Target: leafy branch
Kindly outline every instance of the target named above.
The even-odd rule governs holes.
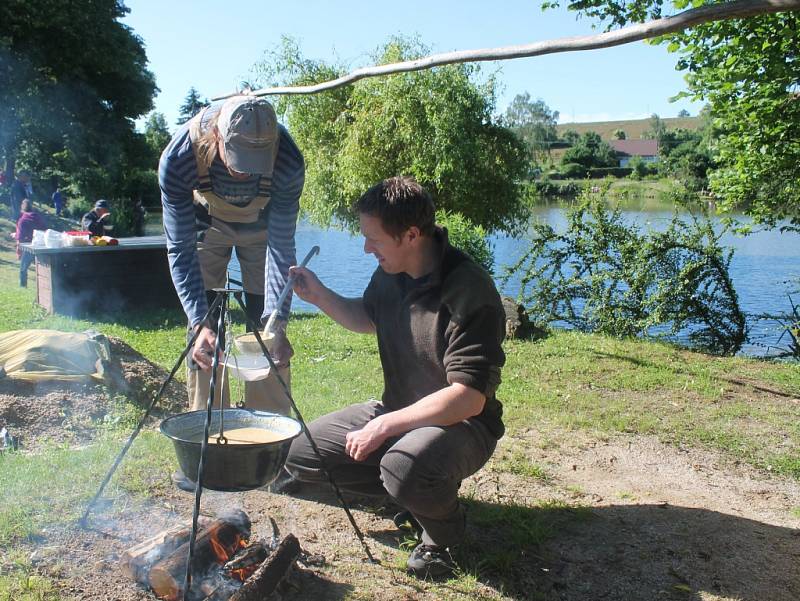
[[[626,224],[619,209],[609,209],[600,194],[586,194],[576,208],[569,212],[566,231],[558,234],[549,224],[535,223],[530,247],[517,263],[507,268],[501,280],[506,283],[517,274],[520,278],[519,301],[526,305],[535,321],[566,324],[582,331],[599,332],[621,337],[686,335],[698,347],[715,353],[734,354],[746,340],[746,320],[729,274],[729,265],[734,251],[722,247],[711,221],[682,218],[676,213],[664,231],[641,231],[636,225]]]

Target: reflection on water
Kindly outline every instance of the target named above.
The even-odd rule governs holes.
[[[741,349],[744,354],[759,356],[766,354],[767,346],[775,344],[783,329],[775,322],[753,319],[754,315],[771,314],[788,314],[791,308],[787,294],[800,286],[796,282],[792,288],[791,280],[800,277],[800,234],[781,233],[774,230],[756,233],[744,238],[728,233],[723,236],[722,243],[735,249],[730,270],[742,309],[748,316],[751,342]],[[298,258],[304,256],[313,245],[320,245],[321,252],[308,264],[324,283],[343,296],[356,297],[361,295],[377,264],[373,257],[363,253],[363,238],[335,229],[322,229],[306,223],[299,223],[296,240]],[[514,264],[528,248],[525,240],[496,235],[491,237],[495,255],[495,274],[501,273],[503,267]],[[631,222],[656,229],[666,227],[672,217],[672,211],[625,211],[622,216]],[[534,218],[549,224],[558,231],[566,228],[566,213],[564,208],[555,205],[538,208]],[[511,280],[501,292],[514,298],[519,291],[519,278]],[[293,311],[317,311],[314,307],[295,297],[293,304]]]

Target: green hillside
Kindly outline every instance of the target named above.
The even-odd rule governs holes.
[[[590,131],[596,132],[605,140],[613,139],[613,131],[620,129],[624,131],[627,139],[641,139],[643,133],[650,129],[650,118],[643,119],[583,123],[569,123],[557,125],[557,131],[560,138],[568,130],[573,130],[581,134]],[[662,119],[669,130],[680,128],[694,130],[700,127],[701,121],[700,117],[675,117]]]

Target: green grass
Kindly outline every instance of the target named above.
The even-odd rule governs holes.
[[[548,482],[552,479],[545,468],[529,460],[524,453],[514,450],[502,453],[501,458],[495,460],[493,464],[493,469],[497,471],[509,473],[525,477],[542,482]]]
[[[790,399],[800,393],[800,366],[737,358],[718,358],[675,348],[665,344],[618,339],[563,331],[557,331],[543,343],[513,342],[506,344],[507,364],[499,396],[505,402],[507,423],[513,428],[535,423],[544,423],[572,429],[586,429],[603,433],[627,432],[656,435],[664,441],[719,450],[764,469],[799,478],[800,432],[797,427],[796,406]],[[766,395],[759,387],[764,386],[787,396]]]
[[[491,534],[491,540],[468,538],[459,548],[455,557],[462,571],[460,582],[471,582],[488,579],[495,583],[495,588],[513,594],[525,595],[531,591],[519,590],[520,584],[515,577],[517,572],[515,568],[520,560],[520,552],[529,553],[538,546],[554,536],[568,524],[579,524],[591,518],[591,511],[585,507],[552,500],[546,500],[531,506],[511,503],[497,504],[472,499],[466,502],[470,523]]]
[[[3,557],[0,566],[0,601],[57,601],[61,599],[60,595],[55,591],[51,582],[38,574],[22,553],[11,553],[7,557]]]
[[[18,542],[35,539],[44,527],[53,522],[66,523],[75,521],[80,517],[122,446],[122,431],[102,437],[95,444],[79,449],[60,447],[48,448],[36,454],[8,453],[0,455],[0,548]],[[166,476],[176,465],[169,440],[154,432],[142,432],[104,494],[112,497],[122,491],[137,497],[144,497],[171,483]]]

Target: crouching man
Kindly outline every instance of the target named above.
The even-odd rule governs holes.
[[[353,332],[376,333],[384,378],[383,399],[354,405],[319,418],[308,426],[326,465],[341,488],[362,495],[388,495],[421,526],[421,541],[406,563],[410,572],[420,577],[447,577],[454,568],[449,550],[463,538],[466,516],[457,496],[460,483],[487,463],[504,431],[501,406],[495,396],[505,358],[501,345],[504,333],[504,313],[499,295],[489,274],[465,254],[448,244],[447,231],[435,226],[433,201],[427,192],[411,177],[393,177],[372,187],[356,202],[365,252],[375,256],[379,264],[361,298],[345,298],[325,287],[310,269],[293,267],[295,293]],[[293,441],[286,466],[294,478],[302,482],[327,482],[318,460],[304,436]]]

